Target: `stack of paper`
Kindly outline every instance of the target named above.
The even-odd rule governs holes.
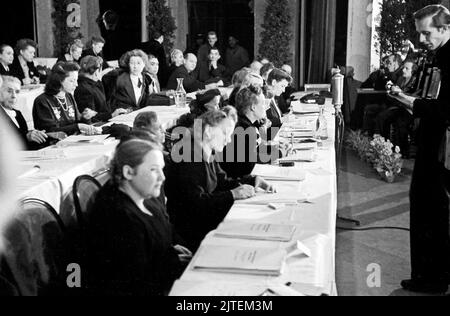
[[[283,204],[287,206],[292,205],[297,205],[304,202],[308,200],[306,196],[299,193],[298,195],[290,193],[277,193],[273,194],[263,193],[257,193],[255,197],[245,200],[240,200],[235,202],[236,205],[262,205],[267,206],[271,204]]]
[[[21,161],[34,161],[53,160],[63,159],[67,157],[66,156],[64,151],[60,149],[44,149],[46,150],[36,151],[20,151],[19,156]]]
[[[98,135],[94,136],[76,135],[72,135],[58,143],[58,146],[64,146],[85,145],[104,145],[110,141],[106,140],[111,136],[109,135]]]
[[[250,223],[232,222],[228,222],[221,225],[215,233],[215,236],[225,238],[230,238],[254,240],[275,241],[283,242],[287,242],[291,241],[296,230],[296,226],[290,225],[282,225]]]
[[[277,248],[256,248],[206,245],[199,250],[198,256],[193,265],[194,270],[223,273],[243,274],[254,275],[279,276],[281,275],[285,264],[286,254],[285,250]]]
[[[295,167],[281,167],[269,165],[263,165],[259,164],[255,166],[255,167],[252,173],[253,175],[262,177],[266,180],[273,181],[304,181],[306,177],[305,172]]]

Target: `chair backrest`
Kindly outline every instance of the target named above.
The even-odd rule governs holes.
[[[97,180],[91,176],[84,175],[77,178],[74,183],[73,188],[73,195],[77,220],[80,228],[85,229],[88,223],[89,218],[89,214],[95,202],[95,199],[97,194],[101,188],[101,184]]]
[[[331,92],[331,84],[305,84],[304,89],[305,87],[305,92],[318,92],[322,91]]]
[[[21,202],[19,209],[6,225],[3,236],[4,246],[3,259],[9,270],[9,284],[14,285],[21,296],[40,296],[60,294],[65,287],[64,279],[67,262],[66,258],[65,227],[56,212],[48,203],[35,199],[28,199]]]

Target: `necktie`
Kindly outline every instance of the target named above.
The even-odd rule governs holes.
[[[138,84],[138,88],[141,88],[143,84],[140,78],[139,79]]]

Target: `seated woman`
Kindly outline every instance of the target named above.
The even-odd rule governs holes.
[[[80,75],[78,79],[78,87],[76,88],[74,96],[79,109],[82,112],[88,109],[94,115],[91,119],[92,123],[107,122],[112,118],[122,114],[125,114],[127,111],[123,109],[117,109],[113,112],[107,102],[101,78],[102,65],[103,61],[101,57],[85,56],[81,61]]]
[[[23,85],[36,84],[40,84],[39,74],[35,65],[34,62],[37,47],[37,43],[32,40],[28,39],[22,39],[17,42],[16,49],[17,58],[15,58],[13,63],[11,66],[11,75],[17,78],[21,81]]]
[[[173,161],[167,168],[167,179],[165,189],[168,199],[167,209],[178,233],[184,239],[191,250],[197,250],[201,242],[209,232],[215,229],[224,219],[236,200],[246,199],[254,196],[256,189],[260,188],[267,191],[273,191],[272,187],[261,178],[248,176],[241,179],[231,180],[215,160],[214,154],[222,151],[229,141],[234,127],[234,122],[222,111],[217,110],[208,112],[201,116],[202,126],[198,130],[194,130],[176,146],[171,156]]]
[[[114,110],[121,108],[130,111],[134,111],[147,106],[148,97],[150,92],[149,90],[152,83],[150,76],[148,75],[149,63],[148,57],[142,50],[134,50],[127,53],[121,58],[121,62],[126,67],[124,72],[119,75],[117,79],[115,88],[111,98],[111,106]]]
[[[0,45],[0,75],[3,76],[11,76],[11,68],[10,68],[13,63],[14,59],[14,51],[12,47],[8,45],[2,45],[4,44]]]
[[[292,77],[283,71],[279,69],[273,69],[269,74],[267,80],[267,93],[271,99],[270,104],[270,108],[267,112],[267,116],[268,120],[272,123],[267,133],[267,140],[270,141],[274,139],[276,135],[278,130],[282,127],[282,120],[283,114],[280,108],[279,108],[277,99],[284,93],[286,89],[292,81]]]
[[[183,264],[190,260],[192,253],[184,247],[174,246],[172,238],[172,228],[167,215],[158,208],[151,208],[152,203],[146,203],[147,199],[159,198],[165,177],[163,172],[164,164],[163,155],[158,145],[149,141],[134,139],[125,142],[118,146],[111,164],[111,174],[112,178],[98,193],[89,222],[88,264],[89,270],[89,283],[90,289],[95,295],[152,296],[161,296],[167,294],[175,280],[181,276]]]
[[[45,92],[35,99],[33,109],[33,117],[35,128],[41,130],[48,132],[63,132],[68,135],[76,134],[80,132],[89,135],[93,135],[97,134],[97,128],[86,124],[93,116],[90,110],[85,110],[81,115],[73,95],[77,86],[78,74],[80,67],[74,63],[57,63],[53,68],[45,87]]]
[[[78,40],[75,40],[69,45],[68,50],[63,56],[58,59],[58,62],[74,62],[79,63],[82,55],[84,46],[80,39],[76,39]]]
[[[170,55],[171,61],[170,65],[168,69],[168,73],[167,78],[169,78],[176,69],[181,66],[184,65],[184,55],[182,51],[178,49],[173,49]],[[167,82],[165,82],[165,87],[167,84]]]
[[[260,122],[266,118],[266,113],[269,108],[261,88],[256,86],[251,85],[248,87],[244,88],[237,94],[236,101],[236,108],[238,112],[238,121],[230,143],[223,152],[221,166],[228,175],[233,178],[240,178],[252,173],[256,163],[268,163],[280,158],[279,149],[277,146],[268,146],[264,143],[260,134]]]
[[[149,112],[145,112],[138,114],[134,121],[133,129],[138,130],[144,130],[150,133],[159,144],[163,144],[165,141],[165,131],[160,122],[156,113],[151,111]]]

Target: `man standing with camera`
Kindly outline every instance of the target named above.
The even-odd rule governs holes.
[[[418,152],[410,191],[411,213],[411,250],[412,280],[402,281],[402,287],[408,291],[427,293],[444,293],[448,290],[450,266],[449,209],[450,183],[450,129],[450,13],[448,9],[441,5],[431,5],[420,10],[414,14],[417,30],[420,35],[420,41],[431,51],[436,51],[436,67],[440,69],[441,79],[441,87],[437,99],[423,99],[407,96],[401,93],[400,96],[409,109],[413,111],[415,117],[421,119],[418,138]]]

